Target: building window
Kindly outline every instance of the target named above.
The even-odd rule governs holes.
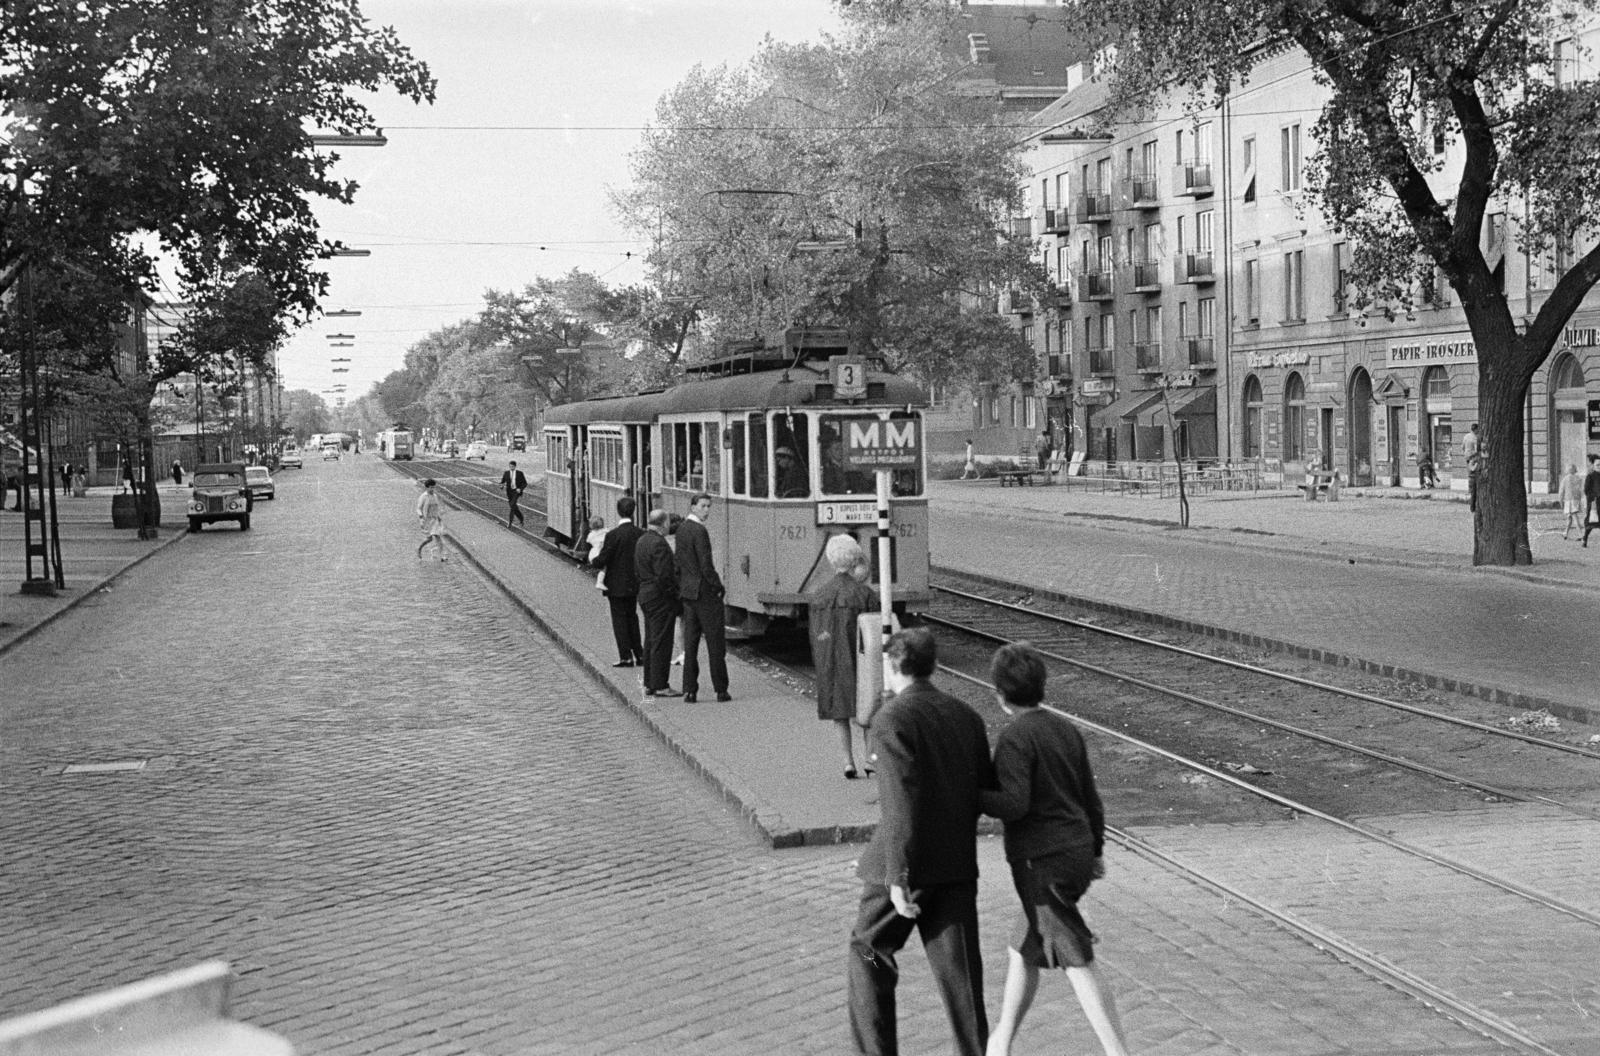
[[[1284,254],[1284,288],[1283,321],[1287,323],[1303,322],[1305,318],[1304,291],[1303,250],[1295,250]]]
[[[1181,339],[1190,336],[1190,304],[1186,300],[1178,303],[1177,336]]]
[[[1292,372],[1286,381],[1284,403],[1283,459],[1287,461],[1300,461],[1305,453],[1304,434],[1306,415],[1304,380],[1298,372]]]
[[[1281,129],[1281,189],[1287,193],[1301,190],[1302,167],[1301,146],[1301,125],[1297,122]]]
[[[1449,375],[1443,367],[1433,366],[1424,373],[1421,386],[1422,396],[1420,410],[1424,427],[1421,442],[1439,470],[1450,468],[1452,447],[1452,402]]]
[[[1259,259],[1246,259],[1244,263],[1244,304],[1247,326],[1258,326],[1260,321],[1260,301],[1261,297],[1259,267]]]
[[[1567,38],[1556,42],[1553,49],[1552,72],[1554,82],[1557,87],[1568,87],[1578,82],[1580,78],[1578,44],[1575,38]]]
[[[1245,204],[1253,204],[1256,200],[1256,170],[1257,166],[1255,137],[1251,136],[1245,138],[1242,143],[1241,154],[1243,170],[1241,180],[1243,191],[1242,199]]]
[[[1348,294],[1349,280],[1349,244],[1340,242],[1332,245],[1332,257],[1334,280],[1332,291],[1332,312],[1336,315],[1346,314],[1349,309]]]
[[[1262,438],[1262,388],[1258,378],[1252,375],[1245,380],[1244,393],[1243,436],[1243,455],[1246,459],[1261,458],[1263,453]]]
[[[1215,298],[1201,298],[1197,303],[1197,336],[1204,338],[1213,337]]]
[[[1201,122],[1194,127],[1195,155],[1196,165],[1209,166],[1212,160],[1212,151],[1211,122]]]

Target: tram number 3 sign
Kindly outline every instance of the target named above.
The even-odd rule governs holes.
[[[867,374],[865,361],[859,358],[839,356],[829,358],[833,394],[836,399],[852,400],[863,399],[867,394]]]
[[[921,438],[918,419],[897,419],[885,420],[874,417],[844,418],[844,463],[847,468],[857,470],[891,470],[915,467],[921,459]]]

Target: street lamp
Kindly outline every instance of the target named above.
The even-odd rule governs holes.
[[[325,335],[329,340],[338,341],[346,341],[355,339],[355,335],[349,334],[338,333]]]
[[[309,137],[313,146],[347,146],[380,147],[386,146],[388,141],[380,129],[370,134],[337,134],[333,133],[313,134]]]
[[[371,250],[345,247],[340,247],[329,252],[330,257],[346,257],[363,258],[371,256]]]
[[[323,313],[325,318],[345,318],[360,317],[363,312],[356,310],[342,309]]]

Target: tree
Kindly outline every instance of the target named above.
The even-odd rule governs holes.
[[[952,9],[922,11],[897,22],[858,17],[845,34],[812,44],[768,44],[744,67],[697,68],[658,104],[655,122],[633,160],[633,188],[614,200],[625,218],[656,240],[647,260],[657,289],[691,306],[715,338],[748,338],[793,325],[844,325],[858,344],[934,382],[980,377],[1031,379],[1036,369],[1032,351],[1013,331],[974,321],[951,328],[936,356],[917,338],[919,320],[991,313],[994,287],[1036,281],[1027,240],[1011,236],[1007,222],[1019,209],[1022,181],[1017,138],[995,101],[963,87],[964,66],[944,46],[956,28]]]
[[[283,418],[283,428],[294,435],[298,442],[304,443],[313,435],[330,431],[330,420],[327,405],[321,396],[303,388],[285,391],[282,396]]]
[[[591,376],[591,369],[577,349],[599,332],[604,287],[592,276],[575,270],[561,279],[538,278],[519,293],[488,291],[478,321],[486,338],[502,349],[496,362],[508,371],[515,363],[524,366],[519,378],[549,406],[584,398]]]
[[[1172,91],[1216,98],[1247,79],[1262,48],[1298,47],[1308,58],[1329,95],[1313,132],[1320,151],[1310,159],[1309,190],[1333,226],[1351,237],[1357,304],[1407,303],[1421,269],[1436,268],[1456,291],[1478,352],[1479,419],[1487,457],[1480,475],[1473,564],[1530,564],[1522,451],[1525,403],[1534,374],[1548,358],[1574,311],[1600,278],[1600,149],[1600,83],[1560,78],[1554,65],[1553,42],[1573,33],[1573,6],[1554,0],[1439,0],[1425,4],[1378,0],[1284,3],[1279,0],[1074,0],[1087,31],[1117,46],[1110,70],[1113,96],[1132,108]],[[1518,240],[1529,256],[1586,245],[1529,318],[1509,303],[1486,255],[1483,236],[1486,212],[1494,202],[1520,206]],[[1452,144],[1460,175],[1452,179],[1431,145],[1435,133]]]
[[[368,25],[355,0],[209,0],[157,4],[118,0],[6,2],[0,30],[0,217],[0,295],[13,286],[30,261],[67,260],[128,287],[152,279],[151,240],[193,275],[214,275],[222,261],[253,270],[274,291],[281,305],[309,317],[327,280],[313,265],[331,248],[320,237],[309,198],[351,201],[355,184],[332,177],[333,155],[314,150],[310,131],[363,132],[373,129],[372,116],[357,94],[389,87],[416,101],[433,99],[434,79],[389,30]]]

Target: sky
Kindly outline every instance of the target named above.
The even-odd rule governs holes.
[[[330,284],[323,308],[360,310],[360,318],[322,319],[296,332],[278,356],[284,387],[322,393],[342,381],[352,401],[402,364],[405,351],[431,331],[476,315],[486,289],[517,290],[540,276],[557,277],[579,267],[614,285],[642,281],[641,244],[613,218],[607,190],[624,191],[629,183],[628,159],[661,96],[681,81],[695,64],[743,63],[754,55],[766,34],[783,41],[814,40],[840,23],[828,0],[365,0],[361,7],[372,23],[390,25],[439,80],[435,104],[418,106],[389,93],[372,104],[389,143],[383,147],[342,147],[336,172],[360,184],[354,205],[317,204],[324,234],[372,255],[326,261]],[[353,347],[333,348],[332,334],[353,334]]]

